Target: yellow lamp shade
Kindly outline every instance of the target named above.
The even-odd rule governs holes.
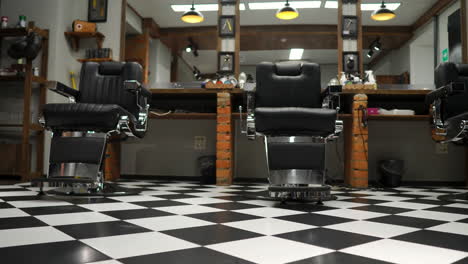
[[[392,19],[396,17],[396,14],[392,11],[386,8],[385,4],[383,2],[382,5],[380,9],[374,11],[371,16],[372,19],[378,21],[387,21]]]
[[[196,23],[200,23],[204,21],[204,17],[203,14],[197,11],[193,8],[192,9],[186,12],[182,15],[181,20],[187,23],[191,23],[192,24]]]
[[[276,16],[278,19],[285,20],[291,20],[296,18],[299,16],[299,12],[294,8],[290,6],[288,5],[290,4],[286,4],[284,7],[277,11]]]

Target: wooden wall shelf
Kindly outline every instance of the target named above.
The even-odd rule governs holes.
[[[111,58],[91,58],[89,59],[77,59],[78,61],[82,63],[89,62],[106,62],[113,61],[113,59]]]
[[[102,33],[98,32],[64,32],[65,36],[71,41],[72,48],[76,51],[78,52],[81,39],[84,39],[95,38],[98,48],[102,48],[103,42],[105,38],[105,37]]]
[[[18,124],[0,124],[0,128],[16,128],[21,129],[21,143],[18,151],[19,155],[16,173],[20,175],[22,181],[28,181],[43,174],[44,152],[44,129],[38,124],[31,121],[31,112],[32,114],[34,105],[38,112],[46,102],[46,86],[48,67],[49,31],[45,29],[41,29],[35,26],[31,21],[26,28],[22,28],[0,29],[0,42],[5,37],[14,37],[25,36],[32,32],[34,32],[42,36],[42,51],[39,58],[40,76],[33,76],[33,60],[25,60],[25,71],[24,76],[0,76],[0,82],[18,82],[23,84],[23,104],[22,108],[23,112],[22,118],[22,122]],[[32,91],[33,87],[38,89],[38,104],[32,103],[35,96]],[[35,169],[32,169],[32,160],[35,155],[36,163]],[[33,139],[36,143],[36,147],[32,150]],[[30,137],[32,132],[36,132],[34,137]],[[0,47],[5,48],[5,45],[0,45]],[[32,154],[33,150],[36,154]]]
[[[187,89],[180,88],[180,89],[176,88],[170,89],[165,89],[153,88],[149,90],[154,94],[164,94],[175,95],[180,94],[180,95],[201,94],[216,94],[220,92],[219,90],[213,89],[194,88],[190,89],[191,88]],[[226,91],[232,94],[242,94],[244,90],[238,89],[230,89]]]
[[[3,82],[21,81],[21,82],[25,80],[25,77],[21,76],[0,76],[0,81]],[[43,84],[47,82],[48,81],[44,78],[39,76],[33,76],[32,79],[33,83]]]
[[[368,118],[368,120],[376,120],[395,121],[428,121],[431,119],[431,115],[369,115]]]
[[[206,119],[211,120],[215,120],[216,118],[216,113],[173,113],[165,115],[160,116],[153,113],[149,113],[151,114],[149,115],[150,119],[170,119],[175,120],[179,119],[186,120],[204,120]]]
[[[341,94],[359,94],[380,95],[425,95],[431,92],[432,90],[427,89],[427,90],[418,89],[412,90],[404,90],[400,89],[400,90],[379,89],[372,90],[368,89],[367,89],[343,89]]]

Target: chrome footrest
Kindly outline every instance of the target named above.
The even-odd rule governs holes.
[[[331,187],[326,185],[316,186],[288,186],[270,186],[268,189],[271,197],[286,200],[295,200],[318,201],[325,201],[332,200],[335,198],[331,194]]]

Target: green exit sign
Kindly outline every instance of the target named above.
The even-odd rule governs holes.
[[[449,58],[449,54],[448,49],[444,49],[442,52],[442,62],[448,62]]]

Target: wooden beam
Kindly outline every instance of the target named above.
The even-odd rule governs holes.
[[[121,25],[120,23],[121,28],[120,37],[120,48],[119,59],[120,61],[124,61],[125,59],[125,52],[126,32],[126,14],[127,0],[122,0],[121,20]]]
[[[417,19],[415,23],[414,22],[412,26],[413,32],[420,28],[422,26],[429,22],[434,16],[438,15],[443,12],[446,8],[452,4],[455,0],[438,0],[434,5],[425,12],[422,16]]]
[[[160,38],[161,34],[159,25],[155,22],[153,18],[143,18],[142,21],[143,29],[148,31],[148,32],[152,39],[153,38]]]
[[[288,49],[300,47],[307,49],[337,49],[337,33],[338,29],[336,25],[297,25],[293,27],[280,25],[276,26],[240,26],[240,46],[241,50],[273,50]],[[160,30],[161,34],[161,41],[168,46],[178,45],[181,48],[188,44],[188,38],[191,37],[198,45],[200,50],[218,50],[218,43],[212,40],[217,37],[217,31],[216,27],[199,27],[197,28],[164,28]],[[402,41],[407,39],[412,36],[412,28],[404,26],[393,26],[389,27],[377,26],[369,26],[363,28],[362,34],[363,44],[364,48],[378,37],[384,42],[386,47],[391,49],[399,46]]]
[[[235,64],[234,70],[234,74],[236,78],[239,76],[240,72],[240,60],[241,40],[241,32],[242,34],[240,23],[240,6],[239,1],[241,0],[237,0],[236,4],[235,19],[236,28],[235,31],[235,48],[234,52],[235,52],[234,58]]]
[[[338,21],[337,25],[337,29],[335,33],[337,37],[337,54],[338,70],[338,74],[341,74],[343,71],[343,66],[344,68],[342,56],[343,58],[343,41],[341,31],[342,33],[342,16],[343,18],[342,12],[343,8],[342,6],[343,4],[341,0],[339,0],[338,3],[338,14],[337,21]],[[346,168],[349,164],[349,161],[345,166]],[[347,171],[347,169],[344,170]]]
[[[127,7],[133,11],[142,21],[144,18],[133,6],[128,3],[127,2]]]
[[[358,29],[357,46],[359,61],[359,69],[361,77],[361,78],[365,78],[364,71],[364,67],[363,48],[363,34],[362,19],[361,4],[362,0],[358,0],[356,5],[358,20]]]

